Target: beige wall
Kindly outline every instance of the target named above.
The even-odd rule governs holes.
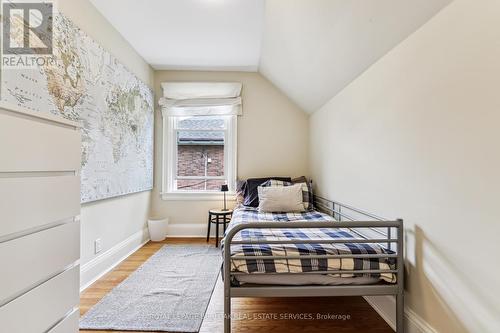
[[[303,112],[267,80],[258,73],[238,72],[204,72],[182,71],[156,71],[155,76],[155,90],[157,98],[162,95],[161,82],[170,81],[235,81],[243,83],[243,116],[238,118],[238,178],[272,175],[288,175],[293,176],[308,175],[308,116]],[[188,230],[183,228],[185,234],[197,234],[202,235],[206,232],[205,227],[208,209],[220,206],[220,201],[162,201],[158,193],[161,187],[161,117],[158,110],[156,116],[155,189],[153,193],[153,215],[169,216],[171,224],[192,224],[196,225]]]
[[[406,250],[408,277],[407,305],[439,332],[500,332],[500,290],[498,261],[500,226],[498,218],[500,179],[500,130],[500,2],[496,0],[455,0],[434,18],[385,56],[324,106],[311,116],[311,173],[321,194],[391,218],[403,217],[406,224]]]
[[[151,191],[139,193],[100,201],[83,205],[81,213],[81,261],[82,267],[98,256],[94,254],[94,240],[100,238],[102,242],[102,254],[144,228],[150,207]],[[72,21],[148,85],[152,87],[153,79],[153,70],[94,7],[88,0],[59,0],[56,7],[64,14],[69,17]]]

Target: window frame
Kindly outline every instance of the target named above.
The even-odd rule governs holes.
[[[178,162],[177,157],[178,148],[177,135],[179,131],[186,131],[186,129],[179,129],[176,125],[179,120],[186,117],[178,116],[169,116],[163,117],[162,156],[162,183],[161,198],[164,200],[222,200],[224,194],[220,191],[208,190],[178,190],[174,188],[176,179],[227,179],[229,200],[236,191],[237,167],[237,115],[224,115],[225,129],[196,129],[195,131],[224,131],[224,176],[198,176],[185,176],[177,177]]]

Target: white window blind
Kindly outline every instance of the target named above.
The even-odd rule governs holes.
[[[241,83],[233,82],[162,82],[163,96],[159,102],[164,117],[171,116],[199,116],[222,115],[242,115],[242,106],[241,93],[242,87]]]

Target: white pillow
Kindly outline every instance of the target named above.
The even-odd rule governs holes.
[[[260,186],[258,187],[259,205],[259,212],[303,212],[305,209],[302,199],[302,185],[300,184],[289,186],[264,187]]]

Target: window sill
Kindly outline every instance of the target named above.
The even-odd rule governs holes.
[[[176,192],[166,192],[161,194],[161,199],[167,201],[223,201],[224,197],[223,192],[192,192],[188,193]],[[226,201],[235,201],[235,192],[226,192]]]

